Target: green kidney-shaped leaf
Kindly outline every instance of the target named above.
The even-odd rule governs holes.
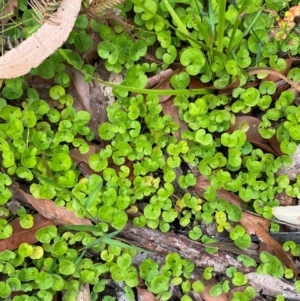
[[[47,149],[50,145],[52,141],[53,140],[49,137],[48,137],[47,133],[39,131],[33,135],[32,140],[34,144],[38,149],[43,150]]]
[[[149,289],[152,292],[156,294],[159,294],[168,291],[169,287],[169,277],[168,277],[164,275],[159,275],[155,277],[151,280],[151,281]]]
[[[55,65],[54,61],[49,58],[50,59],[47,59],[42,63],[38,66],[37,70],[39,75],[40,76],[45,79],[50,79],[54,77],[55,71]]]
[[[89,157],[88,161],[89,165],[94,171],[98,172],[104,170],[108,165],[108,160],[106,159],[101,158],[99,154],[93,154]]]
[[[136,43],[132,44],[130,48],[129,49],[129,58],[134,61],[138,61],[141,57],[145,55],[147,51],[147,45],[145,41],[143,40],[138,40]]]
[[[6,300],[7,296],[8,298],[11,292],[11,289],[9,285],[8,284],[4,282],[0,282],[0,297],[2,297],[4,301],[4,297]]]
[[[6,133],[10,138],[15,139],[21,138],[23,133],[24,129],[22,122],[18,119],[15,119],[11,121],[7,124],[6,131]]]
[[[54,171],[66,171],[71,168],[72,162],[72,161],[69,155],[65,153],[56,153],[58,154],[54,154],[51,161],[51,166]]]
[[[237,62],[235,61],[237,60],[228,60],[225,64],[226,71],[230,74],[235,76],[239,74],[240,72],[240,70]]]
[[[24,109],[22,112],[22,115],[20,119],[25,127],[31,128],[35,126],[37,121],[36,115],[35,115],[33,111],[28,109]]]
[[[15,79],[7,79],[3,82],[5,82],[5,85],[3,89],[2,90],[2,95],[7,99],[17,99],[22,96],[23,92],[22,85],[22,80],[21,78],[17,78]]]
[[[191,75],[196,75],[200,73],[201,69],[205,64],[205,59],[203,53],[198,49],[190,48],[183,51],[180,57],[180,61],[183,66],[186,66],[186,71]]]
[[[21,162],[24,167],[29,168],[33,168],[37,163],[36,157],[37,149],[35,148],[29,148],[24,151],[21,156]]]
[[[145,74],[143,69],[142,66],[136,65],[131,67],[127,70],[125,77],[126,82],[128,86],[139,88],[144,88],[147,83],[148,79],[148,78]]]
[[[113,65],[113,64],[117,63],[119,56],[119,52],[116,46],[112,43],[108,41],[104,41],[99,43],[97,49],[98,53],[101,58],[107,59],[108,63]]]
[[[83,52],[87,52],[92,46],[93,44],[93,40],[90,36],[90,35],[84,32],[81,32],[77,34],[74,39],[74,44],[77,49]]]
[[[190,77],[188,73],[184,72],[180,72],[182,73],[176,74],[172,76],[170,81],[172,85],[175,89],[185,89],[188,85],[190,81]]]

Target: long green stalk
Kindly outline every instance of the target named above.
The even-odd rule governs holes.
[[[171,5],[169,4],[168,0],[162,0],[162,1],[166,7],[168,11],[177,25],[179,30],[185,34],[185,35],[189,37],[190,35],[186,27],[181,21],[181,20],[173,9]],[[191,46],[197,49],[199,48],[199,46],[191,40],[188,37],[189,43],[190,41]]]
[[[225,14],[226,4],[226,0],[219,0],[218,26],[217,45],[217,50],[221,52],[223,52],[223,44],[225,25]]]
[[[239,17],[245,9],[246,8],[247,0],[244,0],[241,5],[238,12],[238,16],[235,22],[234,26],[232,30],[230,39],[227,51],[227,56],[228,56],[231,50],[233,41],[234,41],[235,34],[237,30],[239,25],[240,25],[242,19]]]
[[[95,77],[93,77],[93,79],[106,85],[115,88],[120,88],[126,90],[130,92],[142,94],[163,95],[186,95],[190,96],[199,95],[209,94],[213,93],[213,90],[209,89],[195,89],[173,90],[164,90],[148,89],[131,87],[118,84],[114,84],[100,79]],[[69,64],[73,65],[72,62],[64,50],[60,48],[61,49],[58,49],[59,53],[64,57]],[[82,72],[79,68],[78,70]]]

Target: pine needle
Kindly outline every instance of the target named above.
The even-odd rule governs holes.
[[[87,9],[87,13],[91,15],[92,16],[98,17],[104,14],[106,9],[107,10],[114,8],[117,5],[125,1],[126,0],[94,0],[92,1],[91,1]]]
[[[29,4],[33,9],[36,13],[36,17],[35,18],[41,25],[47,22],[53,25],[59,25],[59,24],[51,19],[51,18],[55,17],[55,12],[60,4],[60,0],[30,0]]]

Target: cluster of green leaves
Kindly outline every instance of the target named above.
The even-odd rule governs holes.
[[[245,286],[249,280],[245,277],[242,273],[238,272],[236,268],[232,267],[226,268],[226,275],[228,279],[219,282],[211,287],[210,292],[211,297],[218,297],[223,293],[227,293],[231,290],[232,286],[236,287]],[[241,300],[245,301],[249,301],[253,299],[256,293],[254,289],[251,286],[247,286],[243,292],[234,292],[232,300],[237,301]],[[213,267],[208,266],[204,269],[203,276],[204,280],[210,280],[213,275]]]
[[[260,253],[260,260],[262,263],[257,269],[257,273],[260,274],[267,274],[272,275],[278,278],[282,278],[285,274],[285,270],[281,262],[277,257],[272,255],[265,251],[264,251]],[[289,269],[288,273],[291,273],[291,277],[287,277],[289,278],[293,277],[293,272]]]
[[[227,96],[205,95],[193,101],[189,100],[187,96],[178,96],[174,97],[174,104],[179,108],[179,116],[188,124],[189,129],[182,132],[182,138],[186,146],[186,152],[180,156],[184,161],[194,166],[198,166],[199,172],[209,178],[212,186],[205,192],[205,198],[212,201],[216,195],[216,190],[221,188],[238,193],[241,198],[247,202],[254,199],[254,207],[257,212],[268,218],[272,217],[271,207],[280,204],[274,197],[277,192],[285,191],[288,195],[297,196],[299,183],[290,183],[286,175],[277,177],[274,175],[281,166],[288,166],[291,162],[289,156],[284,155],[276,158],[271,154],[265,153],[259,149],[254,149],[252,144],[247,139],[246,134],[250,126],[243,122],[238,129],[231,133],[226,132],[234,121],[234,108],[237,101],[245,106],[245,100],[238,100],[233,102],[229,108]],[[261,94],[274,92],[273,83],[265,82],[260,85],[259,90],[252,88],[244,89],[238,88],[233,91],[233,96],[237,98],[241,95],[251,95],[255,92],[255,98],[262,99],[265,95],[260,98]],[[262,109],[267,110],[259,127],[259,130],[262,136],[265,124],[265,116],[269,116],[276,109],[270,108],[271,98]],[[292,101],[291,92],[285,90],[277,101],[282,103],[287,97]],[[189,178],[194,179],[190,174],[186,180],[180,179],[179,183],[183,189],[188,187]],[[289,143],[288,136],[285,132],[283,144]],[[281,131],[287,121],[278,126],[277,133]],[[270,128],[276,126],[268,120]],[[253,106],[259,106],[257,99]],[[286,114],[286,107],[281,110]],[[291,117],[287,120],[296,119],[296,117]],[[252,107],[249,103],[247,109]],[[227,109],[221,109],[227,105]],[[271,87],[272,91],[267,90]],[[276,130],[274,129],[272,137]]]
[[[97,232],[90,228],[75,232],[71,229],[58,233],[54,226],[39,230],[37,236],[39,243],[33,246],[23,242],[16,251],[0,252],[1,272],[8,275],[8,280],[0,283],[0,297],[6,298],[13,289],[29,292],[30,296],[15,296],[14,301],[36,300],[41,299],[50,301],[56,291],[66,291],[65,300],[74,301],[81,283],[89,283],[93,288],[91,299],[95,301],[99,293],[104,291],[108,277],[125,283],[125,290],[130,301],[134,298],[132,288],[138,284],[139,273],[149,289],[162,301],[171,298],[170,287],[180,285],[184,294],[181,301],[190,301],[189,291],[201,292],[204,288],[202,281],[190,281],[194,265],[174,252],[169,254],[161,267],[151,259],[146,259],[137,270],[131,263],[136,251],[107,244],[102,237],[108,230],[108,224],[119,230],[127,224],[126,210],[137,211],[140,199],[146,202],[141,215],[133,220],[134,226],[145,226],[167,232],[174,221],[188,231],[189,238],[207,243],[206,251],[212,253],[217,249],[209,243],[214,241],[202,233],[199,224],[215,222],[218,231],[229,230],[231,238],[238,247],[247,248],[252,240],[241,225],[232,225],[241,219],[241,209],[217,197],[216,191],[221,188],[237,193],[246,202],[250,202],[256,212],[267,218],[272,218],[271,207],[278,205],[275,194],[283,191],[292,196],[300,196],[300,176],[294,184],[284,175],[276,177],[275,173],[281,166],[290,164],[289,156],[275,157],[253,147],[246,139],[247,126],[243,125],[231,133],[227,132],[238,113],[249,113],[255,108],[265,111],[258,131],[267,140],[276,134],[283,152],[289,155],[293,153],[300,139],[298,108],[291,104],[295,96],[289,91],[283,92],[275,103],[271,101],[276,89],[275,83],[266,81],[257,88],[236,88],[230,98],[225,95],[207,95],[195,99],[183,94],[173,98],[180,117],[188,126],[179,139],[175,134],[179,127],[169,115],[163,115],[159,97],[153,94],[128,96],[128,91],[116,87],[114,91],[119,98],[107,109],[108,121],[99,125],[99,136],[106,141],[106,147],[89,157],[89,165],[97,173],[87,178],[81,178],[69,155],[71,145],[86,154],[93,135],[87,125],[90,117],[87,112],[76,112],[72,106],[73,99],[65,92],[71,81],[66,69],[68,63],[85,74],[85,81],[90,81],[95,67],[84,63],[81,56],[92,48],[94,42],[88,33],[90,29],[99,34],[102,40],[97,47],[98,55],[106,60],[105,69],[119,73],[126,68],[124,86],[143,89],[148,79],[147,74],[165,69],[177,59],[185,69],[170,79],[173,89],[184,90],[189,86],[191,76],[198,76],[202,82],[213,82],[215,87],[222,88],[237,80],[243,85],[248,79],[245,69],[254,65],[269,66],[282,71],[286,62],[277,56],[279,50],[289,51],[293,54],[299,53],[299,38],[292,32],[286,33],[285,41],[279,41],[280,32],[270,39],[269,32],[276,22],[262,8],[262,0],[241,0],[227,6],[224,0],[208,0],[205,7],[201,1],[133,0],[120,6],[123,14],[133,10],[135,27],[130,34],[117,23],[113,28],[90,19],[85,15],[79,16],[64,49],[60,49],[30,73],[46,79],[54,78],[56,85],[49,90],[50,97],[58,104],[52,109],[23,78],[5,80],[0,101],[0,150],[5,173],[0,173],[0,239],[11,236],[12,228],[7,221],[10,212],[4,206],[10,198],[11,175],[30,182],[37,179],[30,187],[31,193],[38,198],[55,199],[56,204],[75,211],[76,215],[99,221]],[[174,196],[174,182],[177,176],[175,170],[183,164],[197,167],[200,173],[208,177],[211,183],[201,200],[187,192],[178,198]],[[276,257],[262,251],[258,272],[280,277],[293,278],[291,270],[285,269]],[[227,279],[211,288],[211,296],[229,292],[230,286],[244,286],[248,280],[234,268],[226,270]],[[24,1],[19,1],[19,8],[23,11],[24,31],[13,28],[7,31],[7,36],[26,37],[39,26]],[[159,68],[156,64],[137,64],[154,43],[158,44],[155,56],[163,62]],[[179,187],[184,190],[197,184],[195,175],[189,171],[177,178]],[[33,218],[21,206],[18,211],[21,226],[26,229],[33,227]],[[254,297],[254,290],[249,286],[242,292],[234,292],[233,300],[247,301]],[[267,9],[283,9],[287,4],[282,0],[276,2],[265,0]],[[89,248],[100,254],[101,262],[95,263],[84,255]],[[288,241],[283,247],[295,256],[299,255],[299,246]],[[246,266],[255,266],[256,262],[241,254],[238,259]],[[21,99],[26,98],[21,108],[7,104],[7,100]],[[287,75],[294,81],[299,81],[299,70],[295,68]],[[209,267],[204,270],[204,280],[213,277],[213,269]]]
[[[38,21],[37,14],[33,9],[28,6],[28,0],[20,0],[17,7],[18,11],[18,15],[21,17],[17,19],[17,22],[11,23],[5,25],[1,32],[6,38],[10,40],[10,43],[15,43],[19,39],[24,39],[28,37],[34,33],[41,25]],[[5,43],[5,39],[1,38],[1,44],[7,48],[9,42]],[[1,5],[6,5],[8,4],[1,3]]]
[[[124,281],[127,285],[126,292],[132,301],[134,295],[131,288],[136,286],[138,282],[138,273],[135,267],[132,266],[132,257],[136,252],[134,248],[119,242],[114,246],[108,234],[105,238],[101,235],[109,229],[103,223],[100,227],[88,226],[77,226],[83,231],[65,231],[59,236],[58,229],[54,226],[48,226],[37,231],[36,236],[40,244],[33,246],[26,243],[22,243],[17,250],[13,251],[8,250],[0,253],[1,267],[1,272],[9,277],[6,282],[0,282],[1,291],[0,297],[7,298],[13,290],[23,291],[25,293],[19,297],[14,297],[14,301],[37,300],[44,299],[42,300],[51,301],[55,293],[59,291],[65,291],[64,300],[73,301],[77,298],[78,291],[83,283],[91,284],[93,288],[91,295],[91,300],[97,300],[99,293],[103,292],[108,282],[108,277],[109,273],[114,281]],[[95,252],[99,252],[103,263],[95,263],[90,259],[84,257],[86,250],[91,248]],[[83,248],[78,249],[79,243]],[[24,264],[30,260],[31,264]],[[106,247],[106,243],[112,244]],[[93,235],[87,232],[92,231]],[[72,277],[71,282],[69,277]]]
[[[1,163],[3,170],[1,174],[1,206],[5,205],[12,195],[7,186],[11,185],[12,181],[10,177],[15,176],[31,183],[30,190],[35,198],[50,199],[56,198],[56,203],[61,206],[66,205],[69,209],[74,211],[78,210],[78,215],[83,215],[83,211],[75,201],[71,202],[72,198],[68,190],[77,184],[79,173],[69,154],[70,148],[78,148],[81,153],[85,153],[90,149],[86,141],[93,139],[93,134],[87,124],[90,119],[89,113],[82,111],[76,112],[72,105],[73,101],[72,97],[66,93],[63,87],[56,85],[49,90],[50,97],[55,101],[57,106],[51,108],[48,103],[40,98],[36,90],[28,87],[26,101],[22,101],[22,107],[18,107],[7,104],[5,99],[1,97],[0,114],[1,120],[0,127],[1,131],[0,138]],[[4,219],[1,228],[2,237],[6,238],[11,235],[11,230]]]
[[[135,72],[139,73],[141,71],[139,66],[137,63],[140,59],[146,55],[149,46],[153,45],[156,40],[155,35],[148,32],[148,35],[143,35],[141,31],[137,40],[133,38],[134,34],[131,35],[126,32],[126,28],[123,28],[119,25],[115,25],[113,28],[104,24],[91,21],[91,27],[95,32],[99,34],[102,40],[97,47],[98,55],[102,58],[106,60],[105,66],[108,71],[112,71],[119,74],[123,69],[125,67],[127,71],[126,74],[135,73]],[[150,73],[157,69],[157,64],[153,63],[150,68]],[[130,86],[132,81],[128,81],[127,85]],[[140,77],[142,76],[136,73],[136,77]]]
[[[146,1],[133,0],[133,8],[135,13],[134,22],[137,27],[154,33],[160,45],[156,51],[156,57],[163,61],[162,68],[166,68],[179,56],[180,62],[186,69],[186,80],[191,76],[199,76],[202,82],[214,81],[214,87],[221,88],[238,79],[242,85],[247,79],[246,68],[254,65],[269,66],[282,71],[285,67],[285,61],[277,55],[283,42],[286,52],[298,53],[300,44],[296,34],[286,31],[284,40],[269,36],[268,32],[277,25],[275,17],[262,10],[262,0],[242,1],[226,6],[226,1],[208,1],[205,5],[200,1],[183,2],[163,0],[165,1],[151,0]],[[266,2],[266,7],[272,9],[273,3]],[[288,6],[282,3],[281,10]],[[190,47],[187,47],[185,41],[189,41]]]
[[[276,137],[280,143],[280,147],[283,153],[289,154],[289,155],[294,153],[300,140],[299,131],[300,127],[299,122],[299,112],[298,106],[293,104],[294,98],[294,94],[290,91],[284,91],[276,101],[274,106],[266,111],[262,118],[262,121],[259,128],[260,133],[263,138],[269,139],[276,134]],[[299,68],[292,68],[288,74],[291,79],[295,80],[299,80]],[[283,120],[283,122],[279,121]]]
[[[169,300],[172,295],[169,290],[171,286],[180,286],[184,294],[181,298],[181,301],[190,301],[192,300],[188,293],[192,290],[198,293],[204,291],[204,284],[199,280],[191,281],[191,274],[194,269],[194,264],[190,261],[186,259],[182,259],[179,254],[175,253],[171,253],[166,256],[165,263],[160,267],[156,262],[149,258],[143,261],[140,267],[140,276],[145,282],[149,291],[153,292],[160,300]]]

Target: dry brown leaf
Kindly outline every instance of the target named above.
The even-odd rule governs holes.
[[[268,140],[268,141],[270,144],[273,150],[280,156],[280,155],[284,155],[285,154],[281,151],[280,144],[280,143],[276,137],[276,135],[275,135]]]
[[[219,189],[218,191],[217,189],[217,195],[220,199],[221,198],[228,200],[231,203],[235,205],[241,206],[243,202],[242,201],[237,195],[231,192],[229,192],[223,189]],[[197,179],[196,183],[194,187],[196,193],[200,193],[202,195],[206,190],[209,185],[210,187],[210,182],[206,177],[201,175],[202,176],[198,176]]]
[[[89,163],[88,162],[88,160],[91,155],[96,153],[99,152],[99,148],[94,145],[90,145],[89,147],[89,151],[85,154],[81,154],[77,148],[74,148],[70,150],[70,156],[75,163],[78,164],[81,162]]]
[[[149,78],[148,79],[147,83],[145,87],[145,88],[149,89],[158,84],[165,78],[169,76],[169,75],[173,73],[173,70],[171,69],[167,69]]]
[[[73,97],[74,101],[74,107],[77,111],[81,110],[85,110],[91,113],[90,102],[90,88],[91,90],[90,84],[84,81],[84,75],[79,70],[72,68],[68,66],[66,70],[69,75],[70,75],[71,79],[71,84],[69,88],[68,89],[68,93]]]
[[[34,226],[30,229],[25,229],[21,228],[19,221],[19,218],[14,219],[10,224],[12,226],[13,230],[13,231],[12,235],[8,238],[0,241],[0,252],[7,250],[14,250],[18,248],[21,243],[25,243],[32,244],[36,243],[37,241],[35,234],[39,229],[48,226],[52,225],[56,225],[56,223],[52,220],[47,219],[40,214],[36,214],[33,216],[34,222]]]
[[[55,224],[60,225],[92,225],[91,221],[85,218],[81,218],[77,217],[74,213],[68,210],[64,207],[60,207],[56,206],[54,202],[50,200],[39,199],[35,198],[31,195],[26,193],[19,188],[15,188],[14,194],[16,198],[31,205],[34,209],[46,218],[51,220],[55,222]]]
[[[183,72],[183,68],[179,68],[173,71],[173,72],[168,74],[163,80],[154,87],[153,88],[153,89],[164,90],[171,90],[172,88],[170,81],[171,77],[176,74],[179,74],[182,70]],[[166,101],[170,98],[171,98],[171,95],[160,95],[159,97],[160,103],[162,103]]]
[[[179,128],[177,132],[173,135],[180,140],[181,134],[183,131],[188,129],[188,126],[186,122],[182,121],[179,117],[178,107],[174,105],[173,100],[174,102],[174,98],[172,95],[172,97],[162,103],[162,110],[164,115],[169,115],[172,117],[173,121],[179,124]]]
[[[31,68],[37,67],[39,65],[49,56],[57,50],[67,39],[74,25],[77,16],[81,7],[81,0],[63,0],[57,10],[55,18],[55,22],[59,23],[58,27],[49,23],[45,23],[32,35],[17,47],[5,53],[0,59],[0,78],[13,78],[21,76],[29,72]]]
[[[287,195],[285,192],[280,192],[282,193],[276,193],[274,197],[274,199],[278,199],[280,201],[280,205],[283,206],[292,206],[290,205],[294,206],[296,203],[296,199],[292,197]]]
[[[158,301],[155,297],[153,293],[149,292],[147,289],[143,289],[143,288],[136,287],[137,293],[138,301]]]
[[[249,129],[246,133],[247,140],[253,144],[254,145],[276,156],[277,156],[277,154],[273,149],[267,140],[263,139],[258,130],[259,125],[261,122],[261,120],[257,118],[250,116],[237,116],[236,119],[235,124],[229,128],[228,132],[231,133],[238,129],[241,123],[246,123],[249,125]]]
[[[89,151],[85,154],[81,154],[77,148],[75,148],[70,150],[70,156],[72,159],[77,165],[77,167],[81,172],[84,176],[89,176],[96,173],[90,167],[88,163],[88,158],[89,160],[90,155],[97,153],[99,150],[96,146],[92,145],[90,145]]]
[[[200,81],[199,78],[192,76],[190,76],[190,82],[188,87],[190,88],[188,89],[203,89],[201,88],[210,89],[216,89],[216,88],[212,86],[207,84]]]
[[[174,96],[168,95],[159,95],[159,99],[162,106],[162,110],[164,115],[170,115],[175,122],[179,124],[179,130],[175,134],[176,138],[180,138],[182,132],[188,129],[187,124],[181,120],[180,120],[178,112],[178,108],[174,105],[173,100],[174,102]],[[172,76],[178,74],[185,69],[181,67],[173,71],[172,69],[168,69],[149,79],[146,87],[152,87],[156,82],[156,86],[152,89],[167,90],[171,90],[172,88],[171,83],[170,85],[170,80]],[[193,79],[194,84],[196,85],[197,80]]]
[[[99,81],[100,79],[118,84],[123,81],[122,75],[116,74],[112,72],[107,72],[104,65],[98,64],[96,73],[94,75],[94,79],[92,83],[85,83],[83,74],[79,70],[72,68],[68,68],[67,71],[71,77],[72,83],[68,89],[68,93],[73,97],[74,102],[74,106],[77,111],[81,110],[85,110],[89,112],[91,116],[91,119],[88,125],[94,134],[94,139],[99,141],[101,140],[99,136],[98,128],[100,124],[108,120],[106,110],[107,106],[114,102],[114,96],[112,92],[112,87],[109,87]]]

